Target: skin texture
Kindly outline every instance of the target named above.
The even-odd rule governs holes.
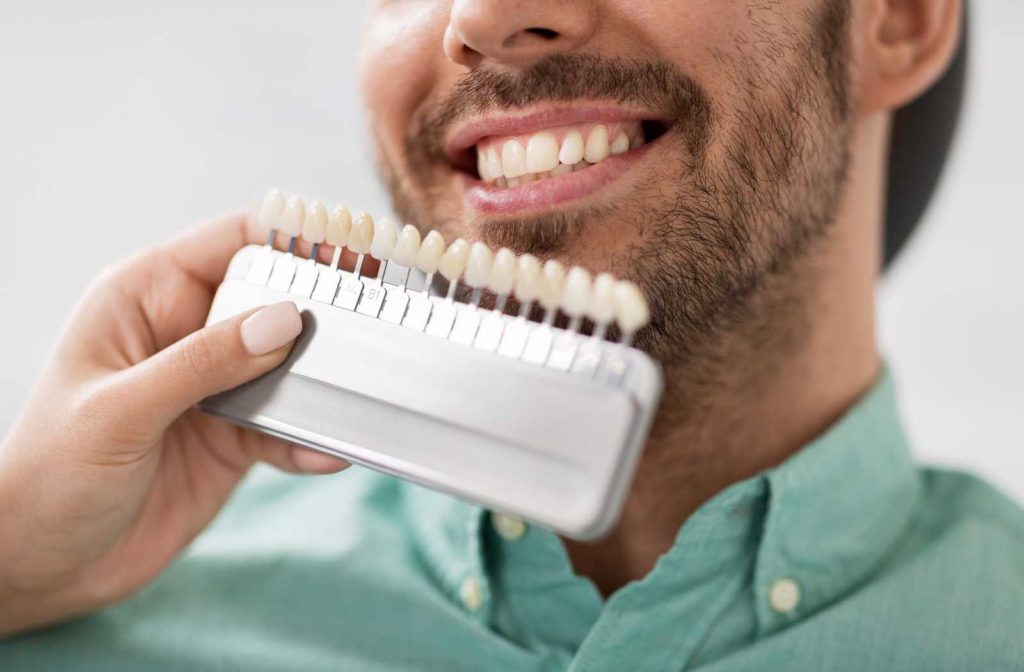
[[[833,422],[874,380],[878,366],[873,321],[889,112],[921,94],[946,69],[957,41],[959,0],[792,0],[721,2],[635,0],[388,0],[374,5],[362,52],[363,93],[377,143],[379,163],[399,213],[424,228],[441,228],[448,238],[484,239],[637,279],[651,298],[655,319],[638,341],[665,363],[668,390],[618,528],[602,543],[567,544],[576,568],[608,593],[648,572],[695,508],[724,487],[783,460]],[[262,356],[248,355],[241,337],[243,315],[203,329],[215,287],[235,250],[262,237],[243,215],[195,228],[106,272],[87,290],[17,422],[0,448],[0,635],[70,618],[124,598],[153,579],[212,518],[249,466],[258,459],[301,473],[327,473],[345,467],[339,461],[229,426],[192,408],[201,399],[255,377],[284,361],[291,343]],[[480,216],[465,205],[465,180],[440,150],[446,131],[465,116],[596,103],[623,106],[675,124],[627,173],[590,196],[529,217]]]

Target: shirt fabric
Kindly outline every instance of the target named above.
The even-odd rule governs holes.
[[[726,489],[700,508],[682,527],[674,544],[647,576],[603,599],[590,581],[574,574],[561,541],[551,532],[498,516],[456,499],[357,468],[333,477],[301,478],[261,469],[253,473],[215,522],[157,581],[124,603],[76,621],[0,642],[0,670],[302,670],[658,671],[817,670],[1024,670],[1024,511],[971,475],[914,466],[898,421],[891,381],[885,376],[836,426],[779,466]]]

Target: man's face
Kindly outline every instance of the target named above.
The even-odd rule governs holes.
[[[833,220],[848,160],[849,132],[846,38],[848,0],[678,0],[378,0],[371,14],[362,54],[362,85],[381,168],[400,217],[425,229],[438,228],[448,240],[460,237],[529,252],[636,279],[651,298],[653,321],[639,341],[667,364],[692,360],[724,325],[742,325],[744,307],[770,274],[783,274]]]

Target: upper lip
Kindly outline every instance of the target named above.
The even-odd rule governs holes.
[[[515,114],[491,112],[455,124],[446,135],[444,142],[444,153],[452,163],[459,163],[464,154],[483,138],[491,136],[519,135],[554,127],[587,123],[614,122],[645,120],[663,120],[662,116],[642,111],[629,109],[613,105],[570,106],[565,105],[525,111]]]

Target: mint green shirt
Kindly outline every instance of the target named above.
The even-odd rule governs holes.
[[[892,385],[886,377],[833,428],[779,467],[724,490],[689,519],[651,573],[604,600],[589,581],[574,574],[560,540],[548,531],[521,525],[451,498],[357,468],[336,477],[298,478],[257,470],[218,519],[158,581],[125,603],[64,625],[0,643],[0,670],[302,670],[485,670],[489,671],[806,670],[1024,670],[1024,513],[990,487],[967,475],[915,467],[911,460],[896,415]]]

